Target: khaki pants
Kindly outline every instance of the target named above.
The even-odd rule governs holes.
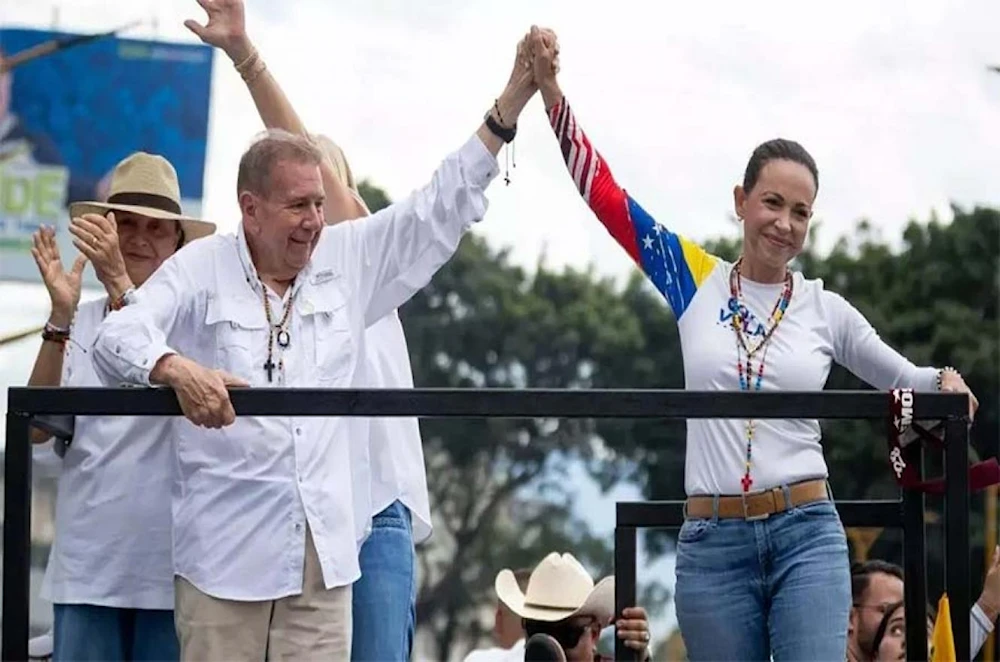
[[[307,531],[303,592],[299,595],[269,601],[249,602],[218,599],[205,594],[181,577],[175,577],[175,618],[181,649],[181,659],[187,661],[247,661],[320,660],[345,661],[350,659],[352,626],[351,611],[352,594],[350,585],[326,590],[311,533]]]

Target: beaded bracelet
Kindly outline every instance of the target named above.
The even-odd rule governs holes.
[[[955,368],[951,366],[946,366],[937,372],[936,382],[937,389],[939,392],[942,388],[943,375],[947,372],[959,374]]]
[[[42,332],[43,341],[53,342],[64,346],[69,339],[70,335],[70,329],[58,327],[50,323],[47,322]]]

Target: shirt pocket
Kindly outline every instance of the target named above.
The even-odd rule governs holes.
[[[251,384],[260,382],[262,373],[267,336],[266,329],[266,320],[261,301],[252,299],[214,296],[208,300],[205,323],[207,329],[214,341],[214,367],[244,379]]]
[[[302,308],[303,317],[307,320],[311,319],[314,331],[315,349],[316,383],[323,387],[347,387],[357,358],[357,343],[353,337],[349,301],[347,296],[337,282],[332,282],[313,290]]]

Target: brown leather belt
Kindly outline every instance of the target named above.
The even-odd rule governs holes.
[[[766,491],[751,493],[740,496],[719,496],[718,501],[718,517],[724,519],[741,519],[750,520],[765,519],[771,515],[785,511],[789,508],[783,489],[778,487]],[[796,483],[788,486],[790,506],[794,507],[810,503],[829,500],[826,479],[817,479]],[[713,496],[693,496],[686,499],[686,516],[693,518],[712,518],[715,513]]]

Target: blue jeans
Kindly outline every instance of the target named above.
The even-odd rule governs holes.
[[[845,533],[833,502],[825,501],[799,506],[759,521],[711,518],[686,520],[678,534],[675,601],[678,621],[690,661],[728,660],[767,661],[772,654],[774,662],[816,660],[841,662],[846,659],[846,643],[851,596],[848,548]]]
[[[111,662],[128,660],[137,662],[170,661],[179,661],[179,645],[174,622],[173,610],[154,610],[126,609],[78,604],[54,604],[53,662]]]
[[[410,511],[397,501],[374,517],[371,534],[363,545],[360,554],[361,577],[353,586],[353,630],[351,659],[356,662],[369,661],[409,661],[414,636],[416,588],[415,573],[415,555]]]

